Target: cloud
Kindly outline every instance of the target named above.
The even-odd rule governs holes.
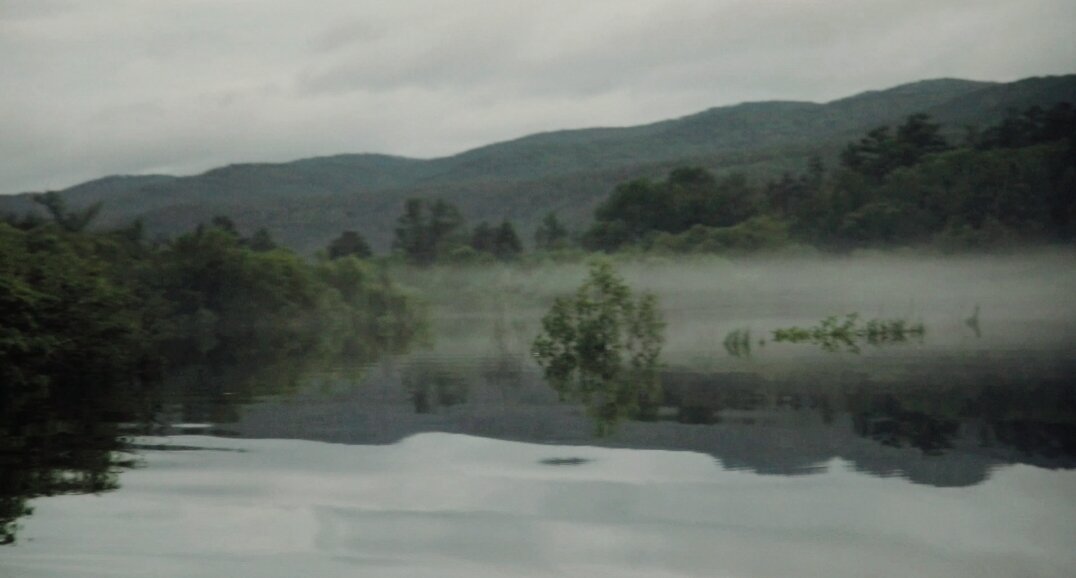
[[[352,1],[186,0],[101,0],[91,3],[54,0],[6,0],[0,14],[0,193],[55,188],[111,173],[189,173],[238,161],[281,161],[316,155],[366,151],[432,157],[536,131],[585,126],[634,124],[687,114],[713,106],[760,99],[824,100],[940,75],[1004,81],[1032,75],[1071,72],[1076,58],[1076,4],[1066,0],[934,0],[590,0],[584,3],[565,0]]]

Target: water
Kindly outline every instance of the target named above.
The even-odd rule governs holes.
[[[982,259],[861,259],[782,263],[654,262],[621,268],[632,286],[657,292],[668,324],[661,407],[645,421],[623,420],[602,438],[582,405],[558,399],[527,351],[552,296],[572,289],[582,278],[582,268],[426,272],[410,280],[431,286],[433,341],[406,354],[360,364],[284,358],[247,367],[211,363],[171,374],[162,385],[123,402],[123,408],[148,408],[152,423],[135,422],[112,406],[91,435],[68,436],[78,451],[54,451],[72,482],[30,502],[34,512],[20,518],[16,545],[0,548],[0,576],[506,576],[1069,576],[1076,560],[1076,310],[1076,262],[1068,254]],[[928,330],[921,340],[828,352],[810,344],[773,343],[772,330],[854,311],[865,317],[900,317],[923,322]],[[750,351],[731,355],[722,345],[727,333],[750,329]],[[136,465],[118,468],[98,458],[107,454]],[[109,445],[124,434],[130,445]]]

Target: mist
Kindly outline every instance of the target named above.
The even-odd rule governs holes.
[[[1015,352],[1028,356],[1043,356],[1058,362],[1069,355],[1076,331],[1076,311],[1071,307],[1070,296],[1076,293],[1076,254],[1069,250],[1035,250],[1001,254],[923,255],[861,252],[850,256],[812,255],[734,259],[711,257],[680,258],[648,257],[615,259],[615,267],[635,293],[655,293],[666,324],[663,360],[670,367],[765,372],[780,368],[792,372],[805,366],[862,367],[896,355],[946,359],[963,356],[1006,358]],[[539,321],[555,297],[570,294],[585,279],[586,263],[548,264],[471,268],[439,267],[402,275],[404,282],[425,287],[421,294],[433,304],[438,327],[436,349],[442,355],[483,355],[491,349],[491,335],[510,327],[511,350],[522,355],[540,328]],[[923,323],[926,331],[921,342],[867,348],[856,354],[823,352],[809,346],[772,343],[772,332],[781,327],[814,325],[826,317],[855,313],[862,319],[899,319]],[[721,346],[729,331],[749,329],[755,346],[750,360],[731,357]],[[481,320],[488,332],[475,331],[474,321]],[[978,334],[968,323],[976,315]]]

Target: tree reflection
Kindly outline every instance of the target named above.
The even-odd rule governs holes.
[[[469,391],[468,382],[463,376],[456,374],[447,368],[428,364],[419,364],[406,368],[403,378],[403,383],[409,392],[415,413],[422,414],[436,413],[438,408],[446,408],[466,403]]]
[[[124,446],[119,423],[138,418],[139,392],[124,392],[121,388],[102,384],[85,383],[85,389],[75,396],[60,384],[42,391],[17,390],[8,392],[0,411],[0,545],[15,542],[18,518],[33,512],[26,504],[31,498],[64,494],[98,493],[118,488],[117,475],[120,468],[132,465],[134,460],[122,453]]]
[[[890,395],[871,409],[854,415],[853,420],[855,430],[859,435],[873,439],[884,445],[895,447],[914,447],[929,455],[940,455],[943,451],[953,447],[953,442],[959,431],[959,422],[954,419],[935,416],[922,412],[904,409],[899,402]]]
[[[212,349],[204,350],[196,340],[176,344],[163,371],[136,376],[120,376],[91,373],[83,376],[66,375],[34,388],[30,378],[19,387],[0,387],[0,545],[16,542],[20,518],[32,514],[29,500],[53,495],[99,493],[118,489],[120,472],[138,463],[128,436],[169,432],[170,421],[222,424],[237,421],[242,406],[262,397],[291,394],[308,383],[315,369],[333,368],[334,375],[356,384],[366,367],[384,355],[405,352],[410,342],[397,335],[352,334],[322,341],[306,349],[280,349],[221,340]],[[449,395],[442,392],[439,399],[443,402]]]
[[[1052,379],[1008,374],[956,381],[958,376],[940,365],[930,379],[912,382],[908,377],[880,380],[864,374],[828,375],[829,381],[816,381],[804,376],[765,377],[745,372],[704,373],[668,370],[661,375],[663,398],[656,418],[668,422],[713,428],[711,433],[669,427],[651,430],[639,426],[617,443],[643,440],[648,445],[668,434],[664,448],[704,451],[718,458],[725,467],[744,467],[756,472],[789,475],[817,470],[835,456],[851,461],[857,471],[879,476],[899,476],[918,483],[946,486],[975,484],[987,479],[991,470],[1000,464],[1021,463],[1050,468],[1076,468],[1076,389],[1069,378]]]

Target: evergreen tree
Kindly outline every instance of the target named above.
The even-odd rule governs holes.
[[[456,206],[443,200],[439,199],[431,203],[429,210],[430,218],[428,228],[429,232],[428,236],[431,250],[435,253],[446,248],[452,238],[464,225],[464,220]]]
[[[230,217],[222,215],[214,216],[211,222],[212,226],[222,230],[238,237],[239,235],[238,230],[234,222]]]
[[[476,226],[473,231],[471,241],[471,246],[474,250],[479,252],[494,253],[496,245],[496,240],[497,232],[490,226],[488,222],[483,221]]]
[[[433,257],[429,247],[424,204],[422,200],[413,198],[406,201],[404,207],[404,213],[398,218],[393,245],[393,249],[401,252],[411,261],[417,263],[429,263]]]
[[[336,259],[347,256],[353,256],[363,259],[371,257],[372,253],[371,249],[366,241],[358,232],[351,230],[343,231],[337,238],[330,242],[327,248],[330,260]]]
[[[841,154],[841,160],[845,167],[878,182],[895,169],[915,165],[927,155],[939,153],[949,149],[949,145],[940,134],[940,125],[931,122],[928,115],[920,113],[911,115],[897,129],[895,136],[890,132],[890,128],[885,126],[874,129],[856,143],[849,143]]]
[[[536,247],[541,250],[548,250],[553,249],[562,244],[568,239],[568,231],[560,222],[554,212],[549,212],[544,218],[542,222],[536,230],[534,235]]]
[[[277,248],[276,244],[273,240],[269,232],[264,228],[259,228],[246,242],[247,247],[256,252],[266,252]]]
[[[522,253],[522,244],[513,226],[510,221],[504,220],[496,230],[494,245],[494,255],[499,259],[504,260],[513,259]]]
[[[433,262],[441,255],[447,254],[453,247],[464,244],[466,240],[460,239],[460,231],[464,225],[464,220],[457,207],[443,200],[437,200],[431,203],[418,199],[409,199],[405,202],[404,213],[398,218],[393,249],[402,252],[412,263],[425,265]]]

